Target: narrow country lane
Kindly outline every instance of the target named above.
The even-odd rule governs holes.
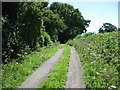
[[[79,59],[79,57],[77,53],[78,52],[76,52],[74,47],[70,47],[71,49],[71,53],[69,66],[69,70],[67,74],[67,76],[66,87],[64,88],[86,88],[86,85],[85,87],[83,76],[82,78],[83,70],[82,65]]]
[[[59,60],[62,56],[62,54],[64,50],[64,46],[61,46],[61,47],[52,58],[48,59],[42,66],[37,69],[36,70],[36,71],[23,82],[21,86],[18,86],[18,88],[37,88],[43,81],[47,79],[48,74],[49,74],[51,69],[57,64],[59,63]]]

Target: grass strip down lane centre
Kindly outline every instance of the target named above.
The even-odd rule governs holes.
[[[39,88],[64,88],[65,86],[66,81],[67,77],[68,67],[69,67],[70,53],[70,47],[69,46],[64,44],[65,48],[63,54],[63,56],[60,60],[59,64],[58,64],[52,69],[50,74],[48,75],[48,79],[39,86]]]

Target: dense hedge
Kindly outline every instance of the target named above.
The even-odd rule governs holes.
[[[34,50],[38,47],[41,47],[45,45],[51,44],[52,42],[49,35],[45,32],[45,28],[43,24],[44,23],[42,18],[42,14],[43,10],[47,3],[46,2],[38,3],[30,3],[32,2],[26,3],[9,3],[11,2],[7,3],[3,3],[3,19],[2,17],[3,23],[3,37],[2,42],[3,50],[3,63],[6,63],[10,61],[12,57],[13,58],[17,58],[18,56],[16,55],[27,51],[28,53],[30,50]],[[17,7],[15,10],[14,12],[13,9],[14,8]],[[12,7],[9,7],[10,6]]]

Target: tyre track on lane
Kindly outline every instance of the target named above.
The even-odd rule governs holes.
[[[28,77],[22,84],[23,85],[16,87],[19,88],[37,88],[42,82],[46,80],[48,75],[53,67],[57,64],[58,64],[60,59],[62,56],[62,54],[64,50],[64,46],[60,46],[60,49],[56,52],[54,56],[49,59],[41,66],[34,71],[36,72],[32,72],[34,73]]]
[[[67,79],[65,88],[86,88],[85,84],[84,83],[84,79],[82,75],[83,75],[83,70],[82,65],[77,52],[76,52],[74,47],[70,47],[71,49],[70,61],[69,66],[69,70],[67,74]]]

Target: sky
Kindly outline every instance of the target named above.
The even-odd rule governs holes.
[[[59,3],[59,1],[63,3],[67,3],[74,6],[76,8],[78,8],[84,18],[84,19],[89,20],[91,20],[91,22],[88,28],[87,27],[87,32],[93,32],[98,33],[99,28],[102,27],[103,23],[110,23],[116,26],[117,28],[118,26],[118,1],[120,0],[49,0],[50,4],[53,2],[58,1]]]

